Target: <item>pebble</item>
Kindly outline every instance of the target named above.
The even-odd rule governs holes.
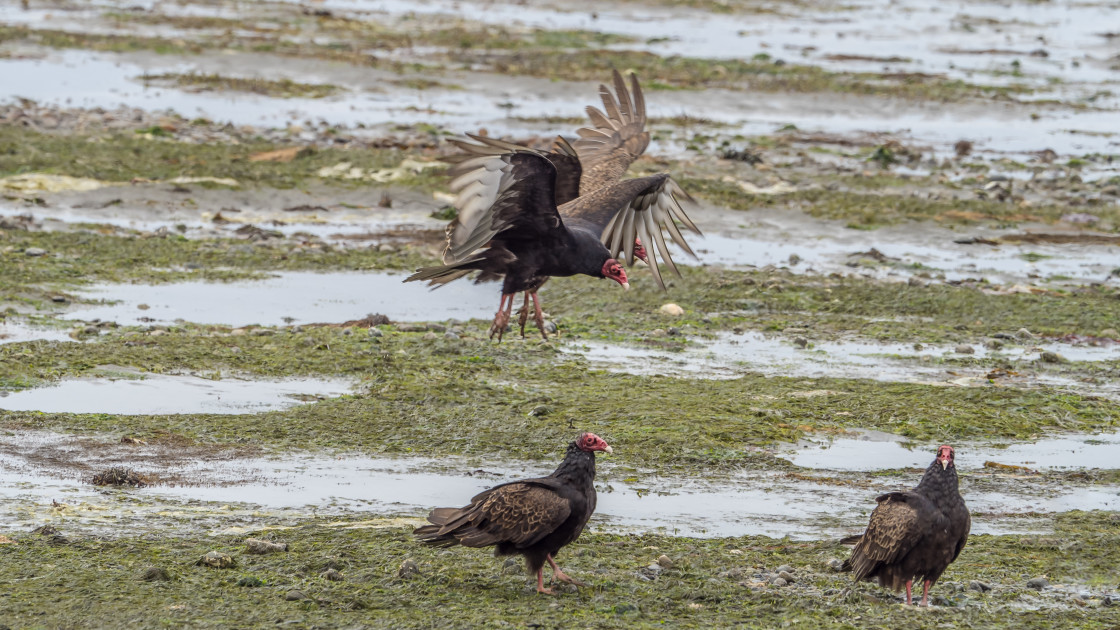
[[[453,332],[445,332],[443,336],[445,338],[443,339],[452,340],[457,340],[461,337],[459,335]]]
[[[666,330],[667,335],[672,336],[679,336],[681,333],[681,329],[678,327],[671,327]]]
[[[1107,338],[1116,339],[1120,338],[1120,332],[1113,328],[1106,328],[1100,332],[1099,336]]]
[[[48,252],[44,249],[36,247],[31,247],[24,250],[25,255],[34,257],[43,256]]]
[[[152,566],[145,569],[137,576],[137,580],[151,582],[168,581],[172,580],[169,574],[164,568]]]
[[[790,572],[786,571],[780,571],[778,575],[779,578],[784,580],[788,583],[792,583],[796,581]]]
[[[772,584],[776,586],[782,587],[787,585],[787,581],[784,579],[779,577],[773,580]]]
[[[667,556],[663,554],[657,558],[657,564],[662,568],[667,570],[673,568],[674,564],[672,560]]]
[[[411,558],[407,558],[400,564],[398,571],[398,578],[406,578],[419,573],[419,568],[417,563]]]
[[[809,344],[808,340],[803,337],[798,337],[793,340],[794,345],[802,349],[806,348]]]
[[[650,336],[655,337],[662,337],[667,336],[668,332],[664,329],[658,328],[651,331]]]
[[[912,347],[915,351],[920,351],[924,350],[925,346],[921,343],[914,343]]]
[[[300,601],[310,599],[310,598],[307,594],[300,590],[290,590],[285,594],[284,599],[287,601]]]
[[[438,333],[446,332],[447,328],[444,324],[431,323],[426,326],[427,330]]]
[[[990,591],[992,587],[988,584],[984,582],[976,580],[972,580],[969,584],[969,590],[984,593]]]
[[[432,332],[428,332],[423,335],[422,339],[426,341],[432,341],[438,339],[437,333]]]
[[[798,254],[794,253],[788,257],[788,262],[790,266],[795,266],[803,260]]]
[[[790,573],[794,571],[793,567],[789,565],[780,565],[776,570],[779,574],[783,572]]]
[[[555,334],[558,332],[558,328],[557,324],[552,321],[546,321],[544,324],[545,333],[550,334]]]
[[[540,417],[548,415],[552,411],[550,407],[546,405],[537,405],[527,414],[531,417]]]
[[[1035,338],[1035,335],[1025,328],[1021,328],[1014,334],[1020,339],[1031,339]]]
[[[832,570],[838,572],[842,570],[843,565],[843,561],[839,559],[833,558],[828,561],[828,567]]]
[[[1057,353],[1049,351],[1041,352],[1040,360],[1047,363],[1063,363],[1068,361],[1064,357]]]
[[[289,550],[288,543],[279,543],[253,538],[245,539],[246,549],[247,553],[254,554],[266,554],[278,552],[285,552]]]
[[[215,551],[211,551],[202,556],[195,564],[199,566],[206,566],[221,569],[230,568],[235,566],[235,560],[228,554]]]
[[[662,314],[675,317],[678,317],[684,314],[684,309],[678,305],[673,303],[668,303],[661,306],[659,310]]]
[[[961,354],[973,354],[976,352],[972,346],[965,344],[961,344],[954,347],[954,352]]]
[[[1050,585],[1048,579],[1044,577],[1037,577],[1031,579],[1027,581],[1026,586],[1037,590],[1041,590],[1046,587]]]
[[[383,333],[380,329],[371,327],[368,332],[368,336],[378,338],[383,337]]]

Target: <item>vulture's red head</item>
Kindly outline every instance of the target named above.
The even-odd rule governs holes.
[[[600,437],[593,433],[585,432],[580,435],[576,442],[578,448],[586,452],[602,451],[608,453],[612,453],[613,449]]]
[[[648,265],[649,264],[647,251],[642,244],[639,238],[635,238],[634,256],[642,261]]]
[[[625,271],[619,263],[613,258],[609,258],[604,262],[601,272],[604,277],[617,281],[624,289],[630,289]]]
[[[954,450],[951,446],[943,445],[939,447],[937,454],[937,461],[941,464],[943,469],[946,469],[951,466],[954,466]]]

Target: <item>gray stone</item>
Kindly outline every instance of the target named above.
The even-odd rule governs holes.
[[[195,564],[199,566],[205,566],[213,568],[222,569],[231,568],[235,566],[235,560],[228,554],[215,551],[211,551],[202,556]]]
[[[279,543],[253,538],[245,539],[246,548],[246,552],[252,554],[265,554],[288,551],[289,547],[287,543]]]
[[[1041,590],[1050,585],[1048,579],[1044,577],[1037,577],[1029,580],[1026,582],[1027,587],[1038,590]]]
[[[310,599],[310,598],[307,594],[300,590],[290,590],[285,594],[284,599],[287,601],[300,601]]]
[[[443,336],[445,338],[443,339],[452,340],[457,340],[461,337],[459,335],[453,332],[445,332]]]
[[[435,332],[428,332],[424,334],[422,338],[426,341],[433,341],[439,338],[438,337]]]
[[[793,340],[794,345],[802,349],[806,348],[809,344],[808,340],[803,337],[798,337]]]
[[[550,334],[557,334],[558,330],[557,324],[552,321],[546,321],[544,324],[545,333]]]
[[[47,251],[44,249],[36,247],[31,247],[24,250],[25,255],[35,257],[47,255]]]
[[[368,332],[369,337],[376,337],[378,338],[383,337],[383,333],[380,329],[371,327]]]
[[[961,354],[974,354],[975,352],[973,347],[967,344],[961,344],[954,347],[954,352]]]
[[[400,564],[398,571],[398,578],[406,578],[419,573],[419,568],[417,563],[411,558],[407,558]]]
[[[663,337],[668,335],[667,330],[658,328],[651,331],[650,336],[655,337]]]
[[[672,560],[666,555],[662,554],[657,559],[658,565],[664,569],[669,569],[673,568],[674,564]]]
[[[781,571],[777,574],[779,578],[784,580],[788,583],[792,583],[796,581],[790,572],[786,571]]]
[[[791,574],[794,570],[793,566],[788,565],[781,565],[775,570],[779,573],[786,572]]]
[[[667,335],[672,336],[677,336],[681,334],[681,329],[677,327],[671,327],[666,330]]]
[[[447,328],[445,325],[435,323],[427,324],[427,330],[439,333],[446,332]]]
[[[837,572],[841,572],[843,565],[843,561],[839,559],[834,558],[829,560],[827,564],[830,569]]]
[[[969,590],[984,593],[991,591],[991,586],[984,582],[977,580],[971,580],[968,586]]]
[[[1059,354],[1054,352],[1049,351],[1041,352],[1040,360],[1047,363],[1064,363],[1068,361]]]
[[[1025,328],[1020,328],[1015,334],[1017,338],[1026,340],[1035,338],[1035,335]]]
[[[170,581],[171,578],[168,572],[164,568],[152,566],[145,569],[137,575],[137,580],[143,581],[154,582]]]
[[[1106,328],[1100,332],[1100,337],[1115,339],[1120,338],[1120,332],[1113,328]]]
[[[776,586],[782,587],[787,585],[788,584],[786,580],[780,577],[773,580],[772,584]]]
[[[343,581],[345,576],[334,568],[330,568],[320,574],[320,577],[326,580],[331,581]]]

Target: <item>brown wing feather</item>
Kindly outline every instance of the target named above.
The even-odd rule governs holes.
[[[433,525],[418,528],[415,533],[426,543],[444,546],[459,544],[470,547],[482,547],[503,543],[524,546],[532,545],[557,529],[570,515],[570,503],[550,489],[532,483],[518,482],[497,487],[473,498],[470,505],[459,509],[439,508],[432,511],[428,518]]]
[[[620,73],[616,69],[613,73],[614,93],[605,85],[599,86],[605,112],[591,106],[585,108],[593,126],[577,129],[580,139],[574,144],[584,168],[579,190],[583,195],[621,180],[630,166],[648,147],[651,135],[645,129],[647,119],[644,98],[636,75],[630,74],[631,83],[629,91]]]
[[[906,555],[921,538],[923,529],[919,521],[919,515],[915,508],[891,495],[887,495],[873,511],[867,529],[854,549],[850,561],[856,580],[861,580],[873,571],[881,564],[891,564]]]

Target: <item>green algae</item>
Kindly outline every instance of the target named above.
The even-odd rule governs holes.
[[[234,91],[252,93],[281,98],[322,98],[338,93],[342,88],[328,84],[312,84],[296,82],[288,79],[272,80],[253,78],[230,77],[217,74],[183,73],[165,73],[163,74],[145,74],[138,78],[145,82],[168,83],[195,91]]]

